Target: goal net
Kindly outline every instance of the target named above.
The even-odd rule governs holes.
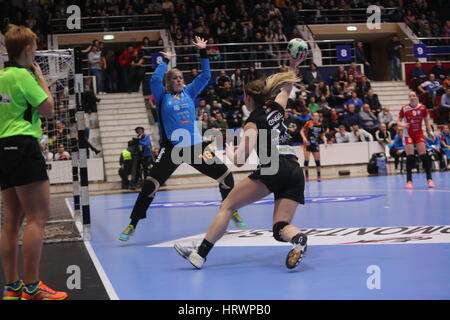
[[[55,114],[53,118],[41,118],[42,124],[42,137],[40,141],[41,150],[46,161],[52,194],[51,205],[51,217],[46,227],[45,242],[53,242],[72,241],[84,239],[88,240],[90,236],[89,231],[90,222],[89,201],[89,195],[87,189],[87,169],[84,114],[81,104],[81,95],[83,88],[81,70],[76,70],[76,56],[79,52],[73,49],[62,50],[37,51],[35,61],[39,64],[55,102]],[[0,58],[0,68],[7,66],[8,55],[2,54]],[[3,217],[4,209],[2,200],[0,213]]]

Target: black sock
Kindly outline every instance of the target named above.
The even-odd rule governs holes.
[[[131,220],[130,225],[134,225],[133,226],[136,230],[137,225],[139,221],[139,219],[134,218],[132,219]]]
[[[408,155],[407,158],[406,164],[406,168],[407,182],[412,182],[412,170],[414,166],[415,160],[415,159],[414,155]]]
[[[431,170],[431,165],[429,156],[426,154],[422,154],[424,155],[420,155],[420,158],[423,164],[423,167],[426,173],[426,176],[427,180],[428,180],[432,179]]]
[[[213,248],[214,244],[209,242],[208,240],[204,239],[203,240],[201,244],[198,248],[198,253],[201,257],[206,258],[206,257],[211,249]]]

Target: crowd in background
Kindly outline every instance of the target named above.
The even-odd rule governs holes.
[[[335,21],[327,21],[326,14],[320,14],[324,9],[344,17],[348,16],[350,9],[366,8],[372,4],[381,7],[383,16],[393,21],[402,20],[421,37],[441,37],[450,38],[450,21],[447,14],[448,1],[402,0],[369,1],[363,0],[327,0],[323,1],[303,0],[239,0],[235,1],[213,0],[90,0],[81,1],[61,0],[0,0],[0,20],[3,26],[2,33],[8,23],[24,25],[32,29],[39,37],[38,49],[45,49],[47,45],[47,36],[51,31],[51,20],[70,16],[66,11],[68,6],[74,4],[79,6],[83,17],[133,16],[160,13],[165,16],[167,26],[177,44],[190,44],[194,34],[210,39],[210,43],[255,42],[264,42],[285,41],[296,36],[294,27],[298,22],[297,13],[304,9],[316,10],[319,18],[325,23]],[[273,46],[262,46],[257,49],[270,55],[271,49],[278,49]],[[430,44],[448,44],[449,40],[426,40]]]

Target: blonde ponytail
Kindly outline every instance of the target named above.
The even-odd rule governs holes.
[[[283,72],[274,74],[269,77],[265,81],[259,80],[255,80],[251,82],[246,84],[244,90],[246,95],[251,96],[254,100],[257,106],[262,106],[268,98],[269,99],[274,98],[282,87],[296,83],[300,80],[299,79],[294,72]]]

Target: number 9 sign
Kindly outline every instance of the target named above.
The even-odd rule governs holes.
[[[414,57],[419,58],[427,58],[427,46],[424,44],[414,44],[413,48],[414,56]]]
[[[349,61],[352,59],[351,48],[349,45],[344,45],[340,46],[336,46],[336,57],[338,61]]]

